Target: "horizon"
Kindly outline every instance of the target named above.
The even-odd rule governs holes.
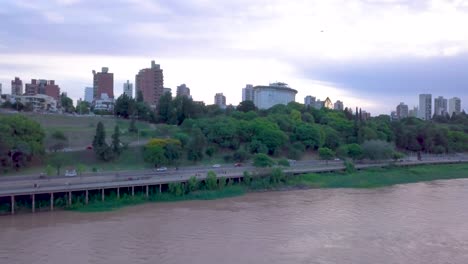
[[[32,79],[54,80],[74,101],[84,97],[84,88],[92,85],[92,71],[107,67],[114,75],[114,91],[116,99],[122,93],[124,81],[135,83],[135,76],[141,68],[149,68],[152,59],[164,70],[164,86],[172,89],[174,95],[177,86],[184,83],[190,88],[192,97],[207,104],[213,104],[215,94],[221,92],[226,96],[227,104],[237,105],[241,101],[242,89],[246,84],[263,85],[278,81],[284,82],[297,91],[296,102],[303,103],[304,96],[311,95],[323,101],[327,96],[334,102],[340,100],[349,108],[359,107],[375,116],[381,114],[389,115],[401,101],[411,109],[418,104],[418,94],[430,93],[434,98],[441,96],[447,99],[459,97],[465,110],[468,99],[468,77],[463,71],[468,65],[468,36],[462,26],[468,22],[468,5],[459,1],[434,0],[430,1],[351,1],[337,0],[324,2],[318,1],[231,1],[175,1],[123,0],[92,5],[90,0],[21,1],[7,0],[0,5],[0,16],[3,22],[0,27],[0,78],[4,93],[10,93],[10,82],[16,75],[26,84]]]

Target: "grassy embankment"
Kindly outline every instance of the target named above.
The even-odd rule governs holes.
[[[85,206],[82,202],[75,203],[71,210],[82,212],[93,212],[114,210],[123,207],[140,204],[148,202],[166,202],[188,200],[207,200],[218,199],[242,195],[247,192],[252,192],[262,190],[279,190],[287,188],[375,188],[393,185],[428,181],[449,179],[468,178],[468,164],[455,164],[451,165],[434,165],[407,167],[392,167],[380,169],[370,169],[348,173],[338,172],[334,173],[312,174],[308,174],[296,176],[289,176],[282,174],[252,178],[245,180],[243,184],[239,184],[224,186],[216,190],[200,190],[179,195],[168,192],[150,194],[149,199],[145,197],[143,193],[138,193],[134,197],[126,195],[118,199],[113,194],[103,202],[98,197]]]

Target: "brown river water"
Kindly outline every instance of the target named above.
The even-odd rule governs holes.
[[[0,264],[27,263],[196,263],[204,264],[221,263],[354,263],[362,264],[373,263],[457,263],[468,264],[468,180],[451,180],[397,186],[377,189],[350,189],[304,190],[257,193],[223,200],[149,204],[103,213],[88,213],[62,212],[30,214],[0,217]]]

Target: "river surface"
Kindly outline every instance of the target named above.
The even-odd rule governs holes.
[[[66,212],[42,213],[0,217],[0,263],[11,264],[40,263],[198,263],[202,264],[221,263],[353,263],[361,264],[390,263],[457,263],[468,264],[468,180],[449,180],[405,185],[376,189],[351,189],[305,190],[257,193],[223,200],[149,204],[103,213],[84,213]]]

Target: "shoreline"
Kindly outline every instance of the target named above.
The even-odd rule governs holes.
[[[438,180],[444,180],[468,178],[468,164],[445,164],[443,165],[429,165],[402,167],[391,167],[366,169],[349,173],[342,172],[324,173],[319,174],[312,173],[294,176],[289,176],[285,174],[274,176],[275,172],[269,176],[257,178],[253,178],[249,185],[244,182],[240,184],[236,184],[225,186],[215,190],[200,190],[186,194],[181,195],[177,195],[167,192],[152,194],[148,199],[142,194],[137,194],[133,197],[129,196],[114,199],[110,198],[103,202],[99,201],[81,206],[71,206],[74,207],[65,209],[80,212],[100,212],[117,210],[124,207],[146,203],[172,202],[196,200],[213,200],[241,196],[247,193],[260,192],[291,191],[297,190],[320,189],[347,188],[368,189],[379,188],[402,184],[407,184],[421,182],[428,182]]]

